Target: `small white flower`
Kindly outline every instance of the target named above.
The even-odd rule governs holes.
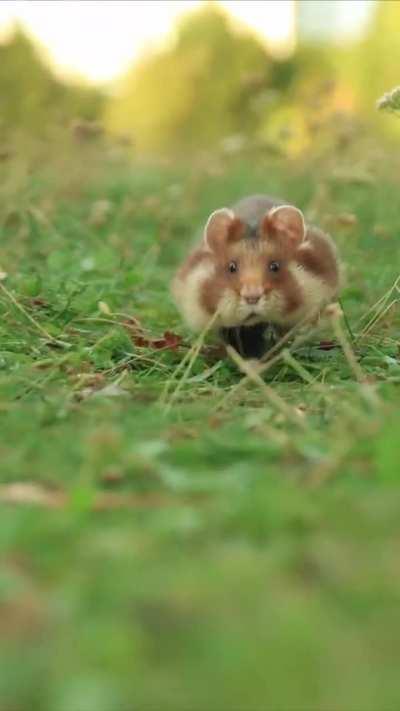
[[[378,110],[385,110],[389,111],[394,112],[400,111],[400,86],[399,86],[386,93],[378,100],[376,105]]]
[[[82,270],[86,272],[92,271],[94,269],[95,265],[95,260],[91,257],[87,257],[82,260],[80,264]]]
[[[98,307],[101,313],[105,314],[106,315],[112,315],[111,309],[110,308],[107,303],[103,301],[99,301],[98,303]]]

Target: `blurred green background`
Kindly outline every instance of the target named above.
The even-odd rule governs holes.
[[[57,32],[40,35],[47,18],[34,7],[27,11],[17,3],[3,3],[3,31],[0,46],[0,118],[3,142],[20,131],[32,136],[47,137],[58,129],[66,129],[75,120],[97,121],[106,132],[130,145],[137,155],[182,154],[225,148],[234,152],[250,144],[269,146],[288,154],[304,152],[324,140],[331,123],[345,125],[356,122],[390,136],[399,137],[399,123],[375,115],[375,100],[398,82],[400,2],[283,0],[279,2],[240,3],[194,2],[136,3],[126,6],[119,22],[120,7],[113,12],[108,3],[85,9],[85,3],[65,3],[64,16],[59,17],[58,24],[65,22],[65,44],[69,61],[74,59],[74,42],[86,44],[86,54],[78,54],[69,71],[56,63]],[[132,28],[132,36],[125,34],[126,54],[105,82],[99,63],[107,64],[107,54],[115,54],[121,22]],[[51,2],[47,4],[48,26],[58,28]],[[140,44],[136,34],[142,26],[151,39]],[[113,31],[105,31],[104,23],[114,18]],[[157,14],[163,9],[161,20],[157,24]]]

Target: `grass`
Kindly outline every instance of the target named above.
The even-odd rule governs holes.
[[[399,313],[399,252],[398,165],[383,149],[285,163],[275,157],[218,157],[190,167],[127,164],[101,147],[82,146],[33,164],[20,156],[0,166],[0,269],[8,275],[0,281],[0,363],[1,479],[3,501],[10,483],[35,485],[19,490],[20,504],[2,503],[0,526],[0,708],[5,711],[126,711],[133,709],[184,711],[396,711],[400,705],[398,618],[400,579],[398,558],[400,508]],[[168,294],[169,279],[193,234],[209,212],[255,190],[281,195],[295,202],[335,236],[347,268],[347,285],[341,299],[350,330],[341,325],[351,355],[343,353],[331,328],[289,347],[263,375],[263,384],[242,377],[232,360],[218,360],[212,348],[201,347],[192,359],[194,339],[184,330]],[[176,348],[157,349],[151,344],[168,330],[183,338]],[[51,508],[32,503],[32,491],[46,496]],[[334,338],[337,347],[324,351],[318,344]],[[144,330],[138,341],[137,319]]]

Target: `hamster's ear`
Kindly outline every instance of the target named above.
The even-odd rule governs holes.
[[[240,238],[243,228],[243,224],[234,214],[229,208],[223,208],[213,212],[208,219],[204,232],[204,242],[207,248],[214,251],[229,241],[233,241]]]
[[[302,212],[298,208],[291,206],[286,205],[276,207],[269,211],[262,220],[262,230],[263,234],[266,239],[282,239],[287,242],[293,247],[299,246],[304,239],[306,231],[304,219]]]

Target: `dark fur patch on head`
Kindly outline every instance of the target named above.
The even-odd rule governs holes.
[[[260,238],[259,227],[257,223],[251,223],[253,224],[245,223],[245,230],[244,237],[248,246],[251,247],[257,246],[259,242]]]

